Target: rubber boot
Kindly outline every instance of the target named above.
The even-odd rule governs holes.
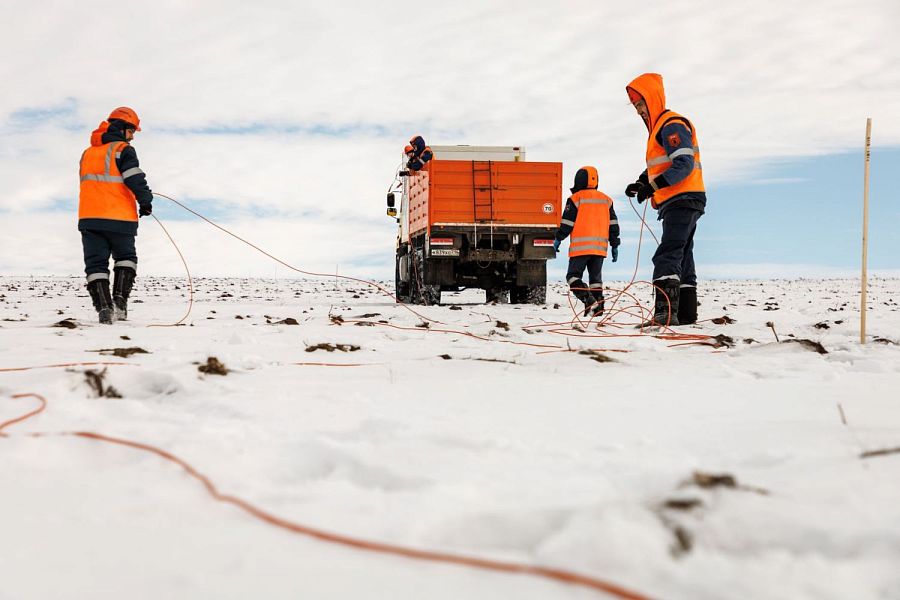
[[[116,317],[116,320],[127,320],[127,302],[132,289],[136,274],[135,269],[129,266],[115,266],[114,270],[113,299]]]
[[[604,313],[605,305],[605,301],[602,289],[596,288],[592,289],[592,293],[595,303],[591,310],[591,316],[596,317],[600,316]]]
[[[100,324],[113,324],[114,312],[113,303],[109,287],[109,281],[107,278],[91,280],[87,285],[88,290],[91,296],[94,306],[98,313],[99,317]]]
[[[667,326],[678,326],[680,323],[678,318],[679,302],[680,283],[678,279],[658,279],[654,281],[655,290],[654,314],[652,319],[645,322],[638,327],[642,328]]]
[[[697,309],[698,305],[697,298],[696,286],[681,286],[680,291],[678,310],[678,321],[680,325],[694,324],[697,320]]]
[[[584,309],[583,316],[587,317],[595,304],[595,300],[593,294],[588,290],[588,286],[584,281],[580,279],[574,279],[569,282],[570,289],[575,298],[583,303],[584,303]]]

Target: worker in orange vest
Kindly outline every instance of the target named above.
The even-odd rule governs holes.
[[[554,250],[558,252],[561,241],[571,235],[569,247],[569,261],[566,279],[574,296],[584,303],[584,316],[600,316],[604,310],[604,302],[602,278],[602,266],[605,257],[611,253],[613,263],[617,261],[620,242],[620,230],[612,199],[598,189],[598,174],[595,167],[585,166],[577,171],[571,192],[572,196],[568,198],[554,242]],[[589,280],[586,285],[582,278],[585,268],[587,268]]]
[[[410,139],[409,143],[405,148],[405,153],[408,159],[406,166],[408,170],[414,172],[423,168],[425,164],[433,158],[433,152],[426,144],[422,136],[418,135]]]
[[[110,324],[116,319],[127,320],[127,302],[136,276],[137,258],[135,243],[139,216],[151,215],[152,209],[152,194],[138,160],[135,150],[130,143],[136,131],[140,131],[140,120],[133,108],[119,107],[112,111],[106,121],[102,122],[92,134],[90,146],[83,152],[80,163],[80,183],[78,228],[81,233],[88,289],[101,323]],[[109,265],[110,255],[114,261],[115,282],[110,292]]]
[[[649,198],[663,224],[662,239],[653,257],[654,268],[653,281],[655,288],[654,316],[642,326],[691,324],[697,321],[697,280],[693,253],[694,237],[698,220],[705,213],[706,196],[701,167],[700,151],[695,127],[686,117],[667,109],[662,77],[655,73],[645,73],[633,80],[626,88],[630,100],[647,127],[649,133],[646,150],[646,169],[635,182],[627,186],[625,192],[628,197],[637,197],[639,204]]]

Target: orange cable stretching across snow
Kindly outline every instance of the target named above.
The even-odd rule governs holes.
[[[373,287],[391,298],[396,299],[395,295],[376,282],[350,276],[342,275],[318,273],[300,269],[273,255],[173,198],[164,194],[153,193],[167,199],[223,232],[231,236],[286,267],[301,274],[317,277],[336,277]],[[645,227],[655,236],[644,218],[647,209],[645,205],[644,216],[639,215],[642,223],[638,244],[638,251],[635,263],[635,270],[627,287],[616,295],[612,300],[612,306],[609,312],[596,324],[597,328],[605,325],[620,326],[611,322],[612,315],[621,313],[632,314],[628,311],[634,308],[638,309],[640,322],[644,322],[647,317],[646,310],[637,299],[626,291],[636,283],[645,283],[659,290],[652,282],[635,282],[639,261],[643,231]],[[458,334],[489,342],[498,342],[543,348],[555,348],[564,349],[560,346],[492,339],[459,330],[427,328],[423,330],[433,332]],[[672,331],[666,324],[664,335],[651,335],[660,339],[683,341],[701,341],[707,339],[711,336],[692,334],[682,334]],[[598,335],[577,335],[577,337],[643,337],[649,335],[642,330],[637,334],[625,334],[605,333]],[[401,306],[426,322],[444,325],[440,321],[424,316],[404,303],[398,302]],[[615,307],[622,295],[632,298],[633,304],[614,312]],[[570,328],[577,320],[582,327],[586,327],[579,318],[571,300],[571,289],[568,298],[574,317],[568,324]],[[561,333],[572,336],[571,330],[549,330],[553,333]],[[416,328],[406,328],[390,325],[398,329],[416,330]],[[177,245],[166,230],[167,235],[178,250]],[[187,270],[187,265],[179,249],[178,251]],[[191,304],[194,298],[191,285]],[[176,325],[181,323],[187,316],[186,314]],[[593,317],[587,321],[589,325],[592,321]],[[190,283],[190,274],[188,270],[188,277]],[[632,209],[637,212],[632,203]]]
[[[78,437],[133,448],[154,454],[181,467],[188,475],[200,482],[215,500],[232,505],[262,521],[279,528],[323,541],[368,551],[410,558],[502,572],[531,575],[542,578],[598,590],[617,598],[628,600],[650,600],[646,596],[600,579],[560,569],[424,550],[366,540],[317,529],[293,522],[268,512],[238,497],[221,493],[212,481],[183,459],[161,448],[148,444],[86,431],[64,431],[60,432],[37,432],[26,434],[35,437],[44,437],[53,435]],[[38,407],[18,417],[0,423],[0,437],[9,437],[3,430],[14,424],[22,422],[42,412],[47,406],[46,398],[34,393],[13,394],[12,399],[35,398],[39,403]]]
[[[275,256],[249,241],[241,237],[175,199],[167,195],[154,192],[155,195],[168,199],[185,210],[225,233],[231,236],[291,270],[308,276],[329,278],[333,277],[352,281],[373,287],[389,297],[396,300],[396,296],[384,287],[375,282],[350,276],[334,274],[327,274],[308,271],[298,268]],[[398,303],[404,308],[408,310],[423,320],[441,324],[441,322],[424,316],[414,310],[404,303]]]
[[[151,324],[147,327],[172,327],[177,326],[183,323],[191,313],[193,302],[193,287],[192,278],[186,261],[178,246],[163,224],[156,216],[151,214],[175,248],[183,264],[186,271],[189,288],[189,302],[187,311],[185,315],[175,323],[171,324]]]

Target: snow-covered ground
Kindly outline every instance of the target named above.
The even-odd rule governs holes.
[[[364,552],[278,529],[212,497],[177,465],[140,450],[72,436],[27,436],[29,432],[89,431],[155,445],[187,461],[228,493],[292,522],[359,538],[462,555],[555,567],[608,581],[655,599],[900,599],[900,452],[862,458],[864,451],[900,448],[900,279],[875,280],[870,287],[869,344],[858,342],[858,282],[835,280],[713,282],[701,288],[701,318],[728,316],[736,322],[680,327],[679,332],[731,336],[734,347],[684,346],[652,337],[589,337],[564,325],[572,316],[561,284],[552,286],[547,307],[480,304],[476,292],[445,298],[446,306],[416,308],[431,324],[361,284],[333,281],[204,279],[195,282],[195,302],[186,326],[151,328],[178,320],[188,308],[184,281],[139,277],[129,322],[97,325],[81,278],[0,278],[0,369],[93,361],[130,363],[108,366],[102,381],[122,397],[99,397],[83,366],[0,372],[0,424],[37,407],[36,398],[11,399],[13,394],[40,393],[49,403],[44,413],[6,428],[0,451],[0,600],[77,598],[562,599],[610,597],[598,591],[522,575],[505,574]],[[612,362],[538,346],[602,349]],[[230,370],[225,376],[197,371],[214,356]],[[126,358],[101,355],[98,350],[132,347],[147,350]],[[317,344],[353,344],[358,350],[308,350]],[[787,339],[820,341],[826,354]],[[77,328],[51,327],[65,317],[75,319]],[[346,368],[295,363],[363,364]]]

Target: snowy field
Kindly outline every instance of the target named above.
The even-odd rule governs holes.
[[[617,596],[528,574],[509,574],[362,551],[280,529],[212,496],[179,466],[147,451],[81,437],[27,433],[88,431],[156,446],[190,463],[222,491],[293,523],[357,538],[426,550],[562,569],[619,585],[641,597],[672,599],[900,599],[900,452],[863,455],[900,446],[900,279],[879,279],[871,284],[867,346],[858,341],[858,282],[843,280],[713,282],[700,290],[700,318],[727,317],[735,322],[679,327],[678,333],[729,336],[734,346],[687,345],[648,336],[602,338],[594,328],[575,330],[564,288],[554,283],[546,307],[480,304],[476,292],[447,296],[441,307],[415,307],[431,324],[368,287],[341,281],[203,279],[195,282],[195,302],[184,327],[146,327],[177,322],[188,309],[184,280],[138,277],[129,321],[101,327],[80,278],[0,278],[0,369],[102,361],[125,364],[0,371],[0,424],[38,408],[37,393],[47,400],[46,411],[4,428],[0,455],[0,599],[120,598],[141,599],[591,599]],[[226,375],[199,372],[212,356],[229,369]],[[146,350],[122,358],[109,354],[118,347]],[[603,331],[633,335],[635,330],[606,327]],[[53,327],[66,318],[75,327]]]

